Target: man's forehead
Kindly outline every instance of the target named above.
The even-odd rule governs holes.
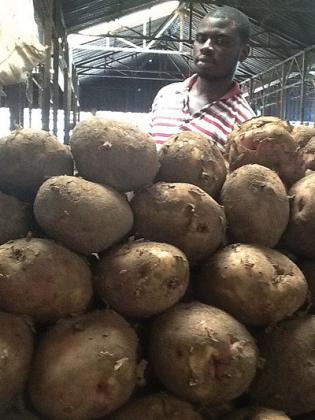
[[[237,29],[235,22],[232,19],[228,18],[204,17],[201,21],[198,27],[197,31],[207,32],[220,31],[228,32],[232,32],[234,33]]]

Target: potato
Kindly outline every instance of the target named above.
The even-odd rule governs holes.
[[[158,157],[155,144],[152,138],[147,134],[140,131],[137,127],[127,123],[98,117],[93,117],[77,124],[73,131],[70,141],[71,148],[79,173],[82,177],[94,182],[106,184],[121,192],[133,191],[151,184],[158,170],[159,166]]]
[[[32,239],[20,239],[6,243],[0,246],[0,307],[10,312],[29,315],[37,321],[55,320],[59,318],[84,311],[90,301],[92,294],[91,272],[83,259],[69,250],[53,241],[45,239],[32,238]]]
[[[158,317],[153,324],[150,339],[150,360],[156,374],[164,386],[176,395],[189,401],[218,405],[229,401],[241,395],[248,387],[255,375],[257,360],[257,353],[254,340],[243,326],[231,316],[219,309],[197,302],[179,304],[169,310]]]
[[[263,368],[257,375],[251,387],[249,392],[251,400],[254,404],[271,407],[286,412],[289,416],[293,416],[307,413],[315,409],[315,395],[314,391],[315,375],[315,354],[314,350],[315,334],[315,316],[307,316],[307,317],[281,322],[270,334],[263,334],[259,337],[258,344],[261,356],[264,361]]]
[[[170,243],[183,251],[188,258],[191,264],[195,264],[212,253],[223,243],[226,225],[224,212],[221,206],[199,187],[184,183],[168,183],[160,182],[147,189],[137,193],[131,201],[131,205],[134,212],[135,220],[135,224],[134,228],[136,237],[153,241]]]
[[[142,318],[151,316],[164,311],[176,303],[185,294],[189,280],[189,265],[186,257],[181,251],[169,244],[136,241],[136,242],[126,244],[115,249],[108,255],[102,258],[97,267],[95,281],[97,290],[101,298],[120,313],[128,317]]]
[[[306,281],[301,271],[289,258],[275,250],[255,245],[233,244],[222,249],[208,259],[201,269],[199,275],[195,280],[196,284],[196,293],[202,302],[216,306],[226,311],[247,325],[262,326],[279,321],[293,314],[305,301],[308,289]]]
[[[119,410],[110,416],[109,420],[165,420],[202,420],[202,418],[194,409],[190,404],[186,402],[169,395],[160,393],[162,394],[154,394],[143,397],[130,402]]]
[[[290,186],[304,175],[303,166],[298,151],[299,146],[290,133],[293,129],[287,122],[275,117],[266,117],[257,117],[243,123],[229,135],[227,144],[226,155],[230,165],[230,170],[232,171],[243,165],[254,163],[262,165],[274,170],[280,177],[285,184]]]
[[[308,141],[306,145],[299,150],[299,152],[302,158],[305,172],[308,170],[315,171],[315,136]]]
[[[168,141],[164,143],[159,153],[159,157],[161,166],[157,177],[158,181],[189,183],[195,185],[201,188],[211,196],[215,198],[219,194],[227,173],[226,163],[217,145],[199,133],[189,132],[182,132],[171,137]]]
[[[290,420],[290,418],[284,413],[280,411],[267,408],[259,407],[250,407],[237,410],[222,418],[222,420]]]
[[[32,228],[32,210],[28,203],[24,203],[13,196],[8,195],[1,192],[0,193],[0,245],[8,241],[20,238],[25,236]]]
[[[289,190],[291,213],[289,223],[284,235],[283,242],[286,247],[294,253],[310,259],[315,258],[315,172],[303,178],[292,186],[293,187]]]
[[[291,134],[294,139],[299,145],[300,147],[304,147],[309,141],[311,138],[315,136],[315,128],[310,126],[300,125],[296,125],[295,127],[294,125]]]
[[[133,223],[133,215],[127,199],[109,187],[97,184],[75,177],[62,176],[51,178],[44,183],[39,190],[34,205],[34,212],[37,222],[48,235],[54,239],[61,242],[74,251],[87,255],[105,250],[123,238],[131,230]]]
[[[315,261],[313,260],[305,260],[298,263],[299,267],[303,273],[308,284],[310,295],[309,297],[311,302],[311,307],[310,309],[312,313],[315,313]]]
[[[126,321],[112,310],[103,310],[89,313],[75,318],[59,321],[42,339],[36,354],[31,373],[29,391],[34,406],[45,419],[54,420],[88,420],[97,419],[108,414],[122,405],[128,400],[136,384],[136,362],[137,340],[136,334]]]
[[[230,174],[223,186],[221,194],[221,201],[224,207],[228,225],[228,232],[231,242],[237,242],[254,243],[270,247],[274,247],[279,241],[289,221],[289,199],[284,186],[277,174],[273,171],[260,165],[253,164],[243,166],[237,169]]]
[[[15,130],[6,137],[0,139],[0,190],[5,193],[14,195],[24,201],[31,201],[33,200],[40,185],[48,178],[57,175],[73,175],[73,160],[69,149],[58,141],[56,137],[45,131],[29,128]]]
[[[3,312],[0,312],[0,394],[0,413],[6,410],[17,395],[23,391],[29,373],[31,360],[33,352],[33,335],[30,323],[21,317]]]

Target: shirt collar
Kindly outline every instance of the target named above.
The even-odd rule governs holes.
[[[233,81],[232,87],[218,100],[226,100],[237,95],[241,94],[241,90],[239,84],[235,81]],[[187,78],[184,82],[184,89],[188,91],[190,90],[193,85],[196,81],[198,77],[198,75],[197,74],[193,74],[191,77]]]

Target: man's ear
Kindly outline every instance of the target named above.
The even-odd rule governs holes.
[[[241,49],[239,57],[239,61],[242,62],[248,57],[250,51],[250,47],[247,43],[246,45],[244,45]]]

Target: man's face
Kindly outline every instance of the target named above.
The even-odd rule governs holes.
[[[242,44],[239,34],[234,22],[228,19],[209,17],[202,20],[198,28],[193,48],[193,58],[195,70],[200,77],[210,80],[216,80],[228,78],[232,78],[236,69],[238,61],[242,61],[248,56],[248,46]]]

